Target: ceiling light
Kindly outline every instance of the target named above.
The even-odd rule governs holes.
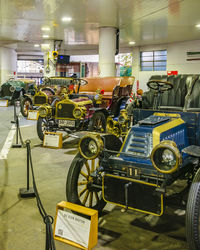
[[[40,45],[38,44],[34,44],[34,47],[40,47]]]
[[[69,22],[73,19],[70,17],[63,17],[62,20],[64,22]]]
[[[41,37],[45,38],[49,38],[49,35],[44,35]]]
[[[199,28],[200,28],[200,24],[197,24],[196,27]]]
[[[134,45],[135,43],[136,42],[133,41],[129,42],[129,45]]]
[[[48,27],[42,27],[41,30],[44,31],[50,31],[50,28]]]

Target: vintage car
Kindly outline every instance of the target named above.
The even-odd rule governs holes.
[[[88,133],[80,140],[78,153],[73,160],[68,173],[66,185],[66,195],[69,202],[78,204],[96,209],[101,213],[107,202],[121,206],[123,211],[130,209],[157,217],[162,216],[167,206],[182,209],[186,209],[186,235],[188,244],[190,249],[200,249],[200,235],[199,231],[200,225],[200,166],[199,162],[200,156],[200,77],[192,75],[179,75],[157,79],[151,79],[147,84],[150,89],[147,93],[144,93],[144,108],[140,109],[133,109],[134,124],[128,132],[122,145],[120,138],[108,134]]]
[[[7,100],[12,104],[14,103],[14,100],[16,100],[22,97],[26,94],[34,95],[35,91],[36,85],[34,80],[25,79],[21,79],[15,80],[11,79],[4,83],[0,86],[0,99]]]
[[[125,107],[126,101],[130,94],[134,80],[134,77],[118,77],[114,78],[108,77],[103,78],[92,78],[81,80],[81,83],[85,83],[74,87],[74,92],[64,96],[63,100],[40,106],[39,111],[39,117],[37,123],[37,132],[40,139],[43,140],[45,130],[54,132],[59,131],[64,131],[69,134],[77,131],[84,130],[103,132],[106,130],[106,118],[112,113],[119,113],[121,109]]]
[[[59,100],[63,98],[64,94],[68,93],[70,91],[69,88],[71,86],[78,85],[80,81],[79,79],[75,79],[71,77],[67,77],[63,78],[59,77],[52,77],[50,78],[44,78],[43,83],[37,87],[34,93],[34,95],[28,94],[24,94],[23,98],[21,100],[21,112],[24,117],[28,117],[28,110],[37,110],[41,105],[52,104],[52,101]],[[84,83],[84,80],[82,80],[82,83]]]

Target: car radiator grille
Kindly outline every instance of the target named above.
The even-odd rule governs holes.
[[[129,144],[127,148],[127,152],[133,154],[133,155],[138,157],[145,158],[149,156],[151,152],[152,148],[152,134],[148,133],[143,133],[135,132],[130,139],[130,140]]]
[[[36,105],[45,104],[46,102],[46,97],[44,96],[35,96],[34,100],[34,104]]]
[[[12,92],[9,90],[11,86],[10,85],[8,86],[2,87],[2,96],[12,96]]]
[[[73,104],[59,104],[57,108],[57,117],[60,118],[74,118],[73,113],[74,106]],[[61,105],[62,108],[59,108],[60,105]]]

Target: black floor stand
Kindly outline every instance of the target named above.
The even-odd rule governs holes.
[[[11,123],[15,123],[16,125],[16,143],[14,144],[12,144],[12,148],[21,148],[22,146],[22,144],[18,143],[19,137],[19,132],[20,134],[19,127],[19,119],[17,114],[16,113],[16,102],[14,102],[14,121],[11,121]]]
[[[20,197],[24,198],[35,197],[35,193],[33,188],[31,187],[29,187],[29,171],[30,155],[30,140],[28,140],[26,141],[27,153],[27,187],[25,188],[21,188],[19,189],[19,193]]]

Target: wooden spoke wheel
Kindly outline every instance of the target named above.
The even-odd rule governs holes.
[[[97,184],[95,178],[90,175],[99,167],[99,159],[97,158],[93,160],[87,160],[84,158],[78,153],[72,162],[68,173],[66,187],[66,192],[67,200],[70,202],[74,203],[98,210],[99,213],[101,213],[103,208],[106,204],[102,197],[102,191],[101,189],[97,187]]]
[[[27,117],[28,115],[28,110],[32,110],[33,106],[32,108],[32,100],[29,98],[24,98],[21,102],[21,112],[24,117]]]
[[[90,121],[89,126],[89,131],[94,131],[102,133],[106,131],[106,120],[105,116],[103,112],[97,112],[95,113],[94,113]]]

